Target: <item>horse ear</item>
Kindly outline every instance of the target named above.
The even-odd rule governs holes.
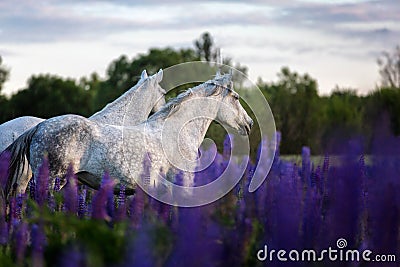
[[[146,69],[142,71],[141,76],[141,80],[147,79],[148,77]]]
[[[162,81],[163,77],[163,71],[164,70],[160,69],[157,74],[156,77],[157,83],[160,83]]]

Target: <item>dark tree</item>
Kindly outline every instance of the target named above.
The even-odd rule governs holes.
[[[214,42],[212,37],[210,33],[206,32],[204,33],[203,33],[199,39],[194,41],[194,43],[196,50],[197,56],[201,59],[209,62],[210,61],[216,61],[218,56],[218,49],[214,47]]]
[[[391,55],[389,52],[383,52],[381,57],[379,57],[377,61],[380,68],[379,73],[380,71],[382,85],[383,87],[400,88],[400,46],[396,46],[396,47]]]
[[[70,113],[83,115],[86,116],[91,115],[90,104],[91,99],[90,94],[81,87],[72,79],[65,79],[52,75],[40,75],[36,76],[32,76],[28,81],[28,87],[18,92],[11,97],[9,101],[9,112],[12,118],[13,118],[25,115],[29,115],[47,118]]]
[[[8,80],[9,76],[9,71],[6,67],[2,66],[2,58],[0,55],[0,93],[1,95],[1,91],[3,87],[3,84]]]

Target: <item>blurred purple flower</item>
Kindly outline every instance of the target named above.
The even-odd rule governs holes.
[[[179,226],[177,230],[177,240],[173,251],[166,262],[165,266],[214,266],[218,260],[222,253],[220,249],[221,245],[217,242],[219,234],[219,229],[213,229],[216,225],[211,221],[205,221],[204,219],[202,210],[207,207],[197,207],[195,208],[179,208]]]
[[[58,177],[55,178],[54,191],[56,192],[60,191],[60,189],[61,179]],[[69,169],[68,170],[69,172]],[[68,173],[67,174],[68,176]]]
[[[7,185],[9,169],[9,165],[11,157],[10,153],[7,151],[5,151],[0,154],[0,182],[1,190],[3,190],[4,191]]]
[[[85,256],[83,253],[82,249],[75,246],[71,246],[65,250],[61,257],[61,261],[59,266],[64,267],[83,267],[88,265],[85,262]]]
[[[34,179],[32,179],[34,178],[30,179],[28,183],[29,193],[29,197],[34,200],[35,199],[36,183]]]
[[[226,160],[230,158],[233,145],[233,135],[231,134],[227,134],[225,137],[223,144],[223,159]]]
[[[40,267],[44,266],[44,250],[46,239],[42,223],[38,223],[40,224],[33,224],[31,228],[31,234],[32,254],[32,266],[35,267]]]
[[[125,185],[121,184],[119,194],[117,200],[117,209],[115,217],[116,222],[117,221],[121,221],[125,219],[127,210],[126,207],[126,200],[125,189],[126,189]]]
[[[17,263],[19,266],[23,266],[23,262],[25,258],[25,252],[27,247],[28,241],[28,224],[25,222],[21,222],[17,224],[13,233],[14,248],[16,257]]]
[[[305,146],[302,149],[302,178],[304,182],[308,185],[310,185],[311,166],[310,152],[310,148]]]
[[[113,192],[114,182],[110,177],[108,173],[105,173],[103,177],[100,189],[97,192],[93,198],[92,205],[92,218],[96,219],[105,220],[109,221],[111,219],[109,215],[107,213],[107,203],[109,195],[114,193]]]
[[[48,197],[49,181],[49,162],[47,158],[48,157],[44,157],[41,165],[39,168],[38,177],[36,177],[36,182],[35,199],[39,205],[39,206],[43,206],[45,203]]]
[[[84,188],[80,190],[78,206],[78,215],[80,218],[84,218],[86,216],[87,212],[86,198],[87,192],[87,190],[84,186]]]
[[[67,170],[66,177],[66,184],[63,191],[64,201],[65,208],[67,212],[72,214],[76,214],[78,210],[78,188],[77,184],[78,182],[73,170],[73,166],[70,164]]]
[[[137,228],[141,225],[144,212],[145,200],[145,196],[146,196],[142,189],[138,187],[137,186],[135,194],[131,202],[130,211],[131,215],[132,227]]]
[[[138,266],[143,267],[151,267],[156,266],[157,257],[154,253],[154,248],[155,244],[151,237],[154,230],[152,227],[146,224],[138,231],[132,242],[128,246],[128,247],[123,266],[124,267]]]
[[[5,211],[1,211],[0,218],[0,245],[5,245],[8,243],[9,237],[9,226],[6,220],[6,218]]]

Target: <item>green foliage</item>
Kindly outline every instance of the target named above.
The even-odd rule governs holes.
[[[396,135],[400,135],[400,91],[396,88],[382,88],[374,91],[369,94],[366,98],[366,107],[364,116],[365,126],[365,130],[372,133],[373,127],[377,127],[388,126],[383,124],[385,119],[389,119],[389,122],[392,133]]]
[[[86,219],[80,219],[79,217],[63,212],[60,208],[57,212],[52,212],[46,207],[40,207],[33,200],[29,199],[28,204],[32,210],[28,222],[43,225],[46,237],[46,244],[44,254],[45,260],[48,266],[60,266],[60,259],[68,260],[65,256],[65,252],[75,249],[84,255],[83,259],[86,266],[92,267],[110,266],[114,266],[124,261],[130,245],[135,242],[139,232],[131,227],[128,221],[118,222],[111,225],[102,220]],[[156,215],[150,209],[147,215],[146,224],[148,228],[154,252],[158,255],[160,259],[165,259],[170,252],[172,244],[172,236],[170,230],[161,222],[155,219]],[[4,251],[0,253],[0,261],[3,263],[11,263],[6,266],[13,266],[12,261],[11,252]],[[29,263],[31,259],[28,256],[25,263]],[[56,193],[59,199],[61,193]]]
[[[322,143],[324,144],[324,148],[333,151],[338,139],[346,139],[348,140],[357,136],[361,135],[363,126],[363,114],[364,110],[363,105],[363,97],[359,97],[354,90],[341,90],[337,87],[328,98],[322,98],[320,102],[324,102],[324,109],[322,110],[324,114],[323,123]]]
[[[82,87],[78,86],[74,80],[70,79],[65,80],[57,76],[47,75],[41,75],[37,76],[32,76],[28,82],[28,87],[14,94],[9,101],[8,112],[11,117],[18,117],[28,114],[34,116],[47,118],[64,114],[74,113],[86,116],[90,115],[92,111],[90,108],[90,95]]]
[[[9,70],[3,66],[2,65],[2,58],[0,55],[0,92],[1,94],[2,87],[5,82],[6,82],[9,77]]]
[[[295,72],[291,72],[288,67],[284,67],[278,75],[279,79],[276,83],[265,84],[261,86],[265,93],[274,115],[277,129],[282,132],[282,141],[281,152],[285,154],[294,151],[300,151],[302,146],[309,144],[316,139],[320,125],[318,113],[319,105],[318,106],[317,82],[307,74],[301,75]]]

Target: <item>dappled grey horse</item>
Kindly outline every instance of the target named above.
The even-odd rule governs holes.
[[[6,122],[0,125],[0,152],[4,151],[9,145],[13,142],[23,133],[27,130],[35,126],[39,123],[45,120],[43,119],[31,116],[22,116],[24,117],[19,117],[12,120]]]
[[[13,163],[10,169],[14,173],[18,168],[24,156],[29,152],[29,161],[36,176],[43,157],[47,153],[50,165],[50,178],[65,176],[68,163],[72,162],[74,170],[79,180],[94,188],[98,188],[103,174],[106,170],[118,183],[126,186],[128,192],[133,192],[137,183],[137,179],[145,179],[147,185],[156,185],[160,177],[164,177],[170,169],[180,169],[186,171],[185,184],[189,185],[193,183],[193,175],[190,171],[196,167],[193,163],[198,156],[198,150],[201,143],[211,122],[216,119],[222,124],[235,129],[244,135],[248,135],[253,122],[239,103],[239,96],[232,88],[232,77],[229,73],[215,78],[186,91],[170,101],[161,109],[144,122],[136,126],[116,126],[92,121],[80,116],[70,116],[66,118],[53,118],[41,123],[37,126],[23,134],[9,149],[12,153]],[[149,156],[151,166],[149,175],[143,177],[143,161],[145,156]]]
[[[165,90],[158,85],[162,81],[163,71],[161,70],[149,78],[145,70],[144,70],[138,83],[114,101],[98,112],[91,116],[88,120],[97,123],[119,125],[136,125],[146,120],[151,111],[158,111],[165,103]],[[42,128],[46,134],[54,134],[53,138],[62,140],[64,136],[68,136],[67,132],[62,131],[67,129],[64,125],[73,126],[76,116],[72,115],[59,116],[42,122],[41,130]],[[11,186],[15,187],[16,193],[21,193],[25,192],[28,183],[31,176],[29,171],[28,164],[25,160],[22,164],[18,164],[14,177],[9,182]],[[53,160],[51,164],[56,164],[58,169],[65,171],[70,162],[74,164],[79,161],[79,154],[71,150],[68,146],[64,150],[56,146],[52,148],[60,152],[57,156],[57,160]],[[28,135],[36,131],[36,137],[42,139],[46,139],[46,135],[41,136],[40,132],[37,132],[37,128],[31,128],[32,131],[28,131]],[[81,129],[72,127],[68,129],[73,132],[77,132]],[[6,135],[11,132],[13,127],[5,129]],[[17,142],[14,146],[10,146],[11,151],[16,148]],[[66,155],[62,153],[68,150],[71,155]],[[49,157],[56,156],[49,152]],[[20,157],[19,161],[23,160]],[[59,172],[60,175],[64,172]]]

